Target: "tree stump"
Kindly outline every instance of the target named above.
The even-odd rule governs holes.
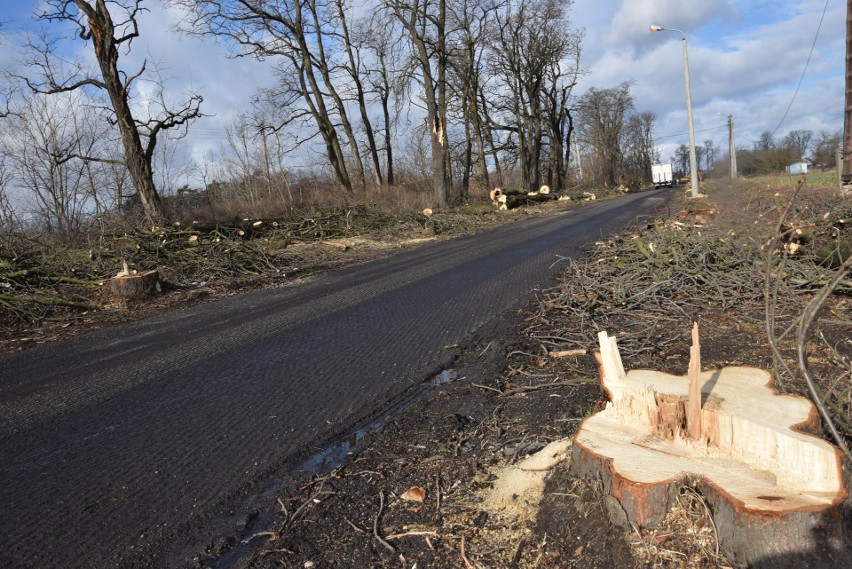
[[[697,360],[697,333],[695,329],[691,389],[689,378],[650,370],[624,370],[615,340],[600,332],[600,383],[610,399],[604,410],[584,420],[573,441],[572,471],[576,476],[601,479],[606,492],[618,503],[630,524],[651,529],[660,523],[673,504],[676,488],[681,484],[696,487],[708,500],[722,551],[737,567],[849,567],[849,520],[843,520],[840,507],[847,494],[843,480],[840,451],[823,439],[801,431],[819,429],[817,411],[808,399],[777,393],[770,371],[746,367],[731,367],[701,372]]]
[[[110,291],[115,295],[124,299],[135,299],[144,298],[155,294],[160,291],[159,275],[157,270],[151,270],[140,273],[123,274],[125,271],[111,278],[109,282]]]

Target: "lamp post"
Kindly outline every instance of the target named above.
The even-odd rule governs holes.
[[[693,120],[689,72],[686,37],[683,31],[676,29],[653,25],[649,28],[652,32],[667,31],[672,31],[681,33],[682,37],[682,47],[685,83],[688,124],[691,184],[691,197],[696,198],[698,195],[698,177]]]

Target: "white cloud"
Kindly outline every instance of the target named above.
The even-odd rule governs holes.
[[[649,26],[656,25],[683,30],[687,34],[694,29],[711,21],[734,18],[735,13],[727,0],[706,0],[686,2],[682,0],[623,0],[621,5],[613,16],[610,28],[605,37],[610,44],[618,44],[629,43],[634,45],[649,44],[655,39],[649,37]]]
[[[782,124],[808,57],[825,4],[824,0],[729,0],[576,0],[572,13],[575,23],[587,29],[583,66],[591,72],[576,91],[580,93],[591,87],[607,88],[631,80],[636,111],[654,111],[658,116],[657,135],[680,134],[658,141],[665,157],[670,149],[687,142],[683,67],[680,35],[673,32],[650,33],[649,24],[682,29],[687,35],[695,125],[696,131],[724,125],[728,114],[734,115],[739,146],[747,146],[763,132],[778,129],[778,138],[795,129],[842,131],[845,39],[845,3],[830,2],[802,87]],[[695,133],[698,144],[708,137],[720,145],[726,144],[727,129]]]

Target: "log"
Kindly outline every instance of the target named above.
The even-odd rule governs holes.
[[[531,195],[525,194],[512,194],[504,191],[506,198],[506,205],[508,209],[513,209],[529,203],[539,203],[554,200],[553,196],[549,194],[535,194]]]
[[[324,240],[320,242],[321,244],[329,247],[333,247],[341,250],[342,251],[347,251],[349,247],[347,244],[340,242],[328,241]]]
[[[160,291],[159,275],[157,270],[150,270],[142,273],[122,274],[123,272],[109,280],[110,291],[115,295],[125,299],[135,299],[144,298],[155,294]]]
[[[489,192],[489,196],[493,204],[502,210],[509,209],[513,209],[528,203],[538,203],[556,199],[556,196],[550,195],[550,188],[544,184],[537,192],[530,192],[522,190],[503,189],[498,187],[493,189]]]
[[[848,554],[849,520],[843,521],[841,505],[847,494],[842,475],[840,451],[824,440],[803,430],[818,430],[818,416],[812,403],[804,398],[777,393],[771,372],[751,367],[729,367],[701,372],[697,354],[692,363],[700,390],[699,420],[690,420],[690,379],[652,370],[624,370],[615,340],[601,331],[599,361],[601,385],[610,400],[604,410],[586,419],[575,435],[571,469],[576,476],[602,480],[605,491],[621,509],[612,517],[643,528],[655,528],[670,510],[678,486],[689,485],[699,490],[709,502],[721,550],[737,567],[824,567]],[[824,559],[826,564],[803,564],[803,559]],[[694,344],[697,353],[698,341],[696,332]]]

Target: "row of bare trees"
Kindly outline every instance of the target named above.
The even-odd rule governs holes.
[[[263,108],[275,110],[265,117],[272,128],[293,128],[302,133],[298,145],[320,140],[339,185],[348,192],[371,183],[382,186],[394,183],[395,128],[402,112],[422,116],[428,138],[434,203],[445,206],[456,184],[460,198],[467,196],[473,178],[487,188],[493,172],[500,178],[504,161],[517,168],[520,186],[535,188],[545,179],[557,187],[564,185],[571,129],[570,94],[580,75],[581,32],[571,29],[568,14],[570,0],[387,0],[377,5],[355,5],[344,0],[219,1],[207,0],[172,0],[185,11],[184,32],[223,39],[232,54],[269,60],[278,78],[277,86],[262,93]]]
[[[646,176],[653,158],[653,114],[634,114],[628,85],[590,91],[578,101],[572,94],[583,74],[580,64],[583,33],[570,25],[571,0],[384,0],[378,3],[338,0],[168,0],[168,4],[183,11],[182,33],[215,37],[231,57],[254,57],[268,63],[276,84],[258,93],[250,106],[226,131],[226,149],[215,166],[200,164],[204,189],[235,192],[247,206],[276,199],[293,203],[288,162],[302,151],[322,151],[328,170],[345,196],[370,188],[380,190],[396,184],[405,137],[426,149],[425,169],[435,206],[468,197],[473,187],[485,189],[499,183],[533,190],[546,183],[558,192],[570,185],[579,140],[590,179],[612,186],[628,176]],[[27,41],[23,71],[16,75],[18,91],[10,97],[10,110],[0,128],[24,134],[15,140],[4,136],[4,166],[18,185],[28,189],[43,226],[60,232],[73,231],[85,213],[112,211],[125,207],[130,196],[148,222],[161,223],[167,215],[161,199],[164,157],[201,113],[202,96],[193,93],[180,100],[168,100],[163,83],[146,63],[128,70],[120,62],[140,36],[139,16],[145,9],[140,0],[46,0],[35,18],[48,26]],[[65,57],[60,29],[74,29],[74,41],[83,41],[98,63],[95,71]],[[156,87],[143,105],[133,101],[140,80]]]

